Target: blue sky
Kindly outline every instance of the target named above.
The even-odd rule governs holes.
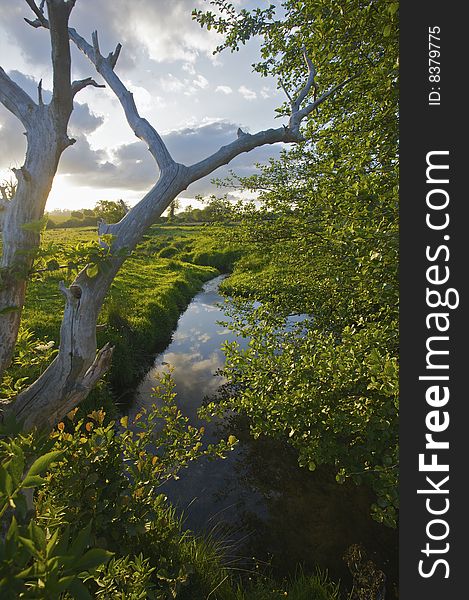
[[[274,118],[274,109],[284,101],[275,80],[263,78],[252,72],[251,64],[258,59],[258,45],[253,41],[234,55],[228,52],[213,56],[212,51],[221,40],[215,32],[203,30],[191,18],[191,9],[209,7],[203,0],[78,0],[70,22],[89,41],[92,29],[98,29],[102,53],[110,52],[119,41],[123,47],[116,71],[134,95],[139,110],[162,134],[175,159],[186,164],[197,161],[235,138],[238,126],[250,132],[279,125],[279,120]],[[90,207],[99,199],[124,199],[134,204],[156,180],[157,170],[145,146],[136,139],[126,123],[120,106],[110,90],[87,88],[78,95],[69,131],[78,142],[64,152],[48,205],[48,209]],[[31,14],[25,1],[2,0],[0,10],[0,65],[31,94],[35,95],[37,83],[42,78],[45,90],[51,86],[50,51],[47,31],[31,29],[22,18]],[[25,146],[21,125],[0,104],[0,176],[5,175],[9,167],[21,165]],[[253,165],[279,153],[278,147],[264,147],[238,157],[229,167],[242,175],[253,172]],[[95,76],[92,65],[74,48],[73,53],[73,78]],[[192,203],[196,194],[206,195],[215,191],[209,177],[192,185],[182,196]],[[268,2],[234,1],[238,7],[267,6]],[[213,176],[222,178],[228,171],[222,167]]]

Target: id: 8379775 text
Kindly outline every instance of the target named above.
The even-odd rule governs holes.
[[[433,26],[428,28],[428,80],[431,88],[428,95],[428,102],[429,106],[440,106],[441,102],[440,84],[441,76],[441,70],[440,57],[441,53],[440,38],[440,32],[441,30],[439,26]]]

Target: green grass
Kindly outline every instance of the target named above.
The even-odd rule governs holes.
[[[239,255],[239,251],[219,243],[223,237],[219,231],[209,227],[195,226],[163,226],[151,228],[132,256],[128,258],[114,281],[99,318],[98,343],[100,347],[109,341],[115,346],[112,365],[107,380],[115,400],[123,400],[132,393],[143,373],[150,365],[155,354],[165,348],[176,325],[179,316],[191,299],[201,288],[204,282],[223,272],[229,272]],[[60,280],[67,279],[67,269],[59,270],[44,273],[30,283],[24,310],[24,325],[33,331],[37,339],[58,341],[63,308],[63,299],[58,287]],[[97,239],[96,228],[89,227],[78,229],[59,229],[47,230],[43,237],[43,248],[52,247],[60,265],[65,260],[61,255],[66,249],[75,246],[80,242],[89,242]],[[110,394],[106,386],[100,385],[98,394],[93,394],[93,405],[104,399],[107,404]],[[170,256],[163,256],[169,248]]]

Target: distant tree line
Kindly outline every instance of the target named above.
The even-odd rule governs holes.
[[[168,211],[168,215],[165,220],[168,222],[187,223],[210,222],[224,222],[237,220],[235,206],[226,196],[221,198],[213,195],[207,199],[201,200],[207,205],[202,208],[195,208],[189,205],[179,212],[175,212],[180,206],[179,200],[177,199],[170,204]]]
[[[115,223],[121,220],[124,215],[128,212],[129,208],[123,200],[114,201],[106,200],[99,200],[93,209],[86,208],[77,210],[70,211],[69,218],[64,220],[60,218],[53,218],[56,216],[49,214],[47,228],[71,228],[78,227],[95,226],[101,218],[107,223]],[[56,213],[58,217],[60,213]]]
[[[47,229],[95,226],[99,220],[103,219],[106,223],[116,223],[121,220],[129,209],[128,205],[122,200],[115,201],[101,200],[91,209],[87,208],[69,211],[54,211],[48,215]],[[220,198],[212,196],[206,201],[206,205],[202,208],[193,208],[190,204],[181,211],[176,212],[180,206],[180,201],[176,198],[169,207],[166,216],[162,216],[157,219],[157,223],[192,223],[215,222],[226,222],[234,219],[235,207],[226,197]]]

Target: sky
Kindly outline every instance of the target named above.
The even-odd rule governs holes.
[[[213,55],[213,51],[222,39],[216,32],[203,30],[191,17],[192,8],[209,8],[208,2],[199,0],[77,0],[69,23],[90,42],[92,30],[98,29],[102,54],[106,55],[120,42],[123,46],[115,71],[133,94],[139,111],[162,135],[174,159],[185,164],[196,162],[235,139],[238,126],[248,133],[281,125],[273,110],[284,101],[275,80],[261,77],[252,71],[252,63],[259,59],[258,42],[250,42],[238,52]],[[89,208],[102,199],[115,200],[121,198],[134,205],[157,180],[157,170],[145,144],[136,139],[126,122],[120,105],[111,90],[89,87],[77,95],[68,133],[78,141],[63,153],[47,206],[47,210]],[[44,90],[51,90],[50,44],[47,31],[33,29],[22,19],[32,14],[24,0],[0,0],[0,66],[36,100],[37,84],[42,78]],[[213,186],[210,179],[226,177],[231,169],[237,174],[246,175],[255,171],[255,165],[278,155],[281,148],[277,145],[256,149],[237,158],[227,167],[220,168],[210,176],[191,185],[181,196],[183,207],[189,203],[196,207],[195,196],[226,192]],[[0,104],[0,180],[8,174],[8,168],[22,166],[25,149],[25,139],[20,122]],[[75,80],[91,76],[101,82],[92,64],[72,47],[72,75]],[[263,7],[269,4],[263,0],[234,0],[237,8]]]

